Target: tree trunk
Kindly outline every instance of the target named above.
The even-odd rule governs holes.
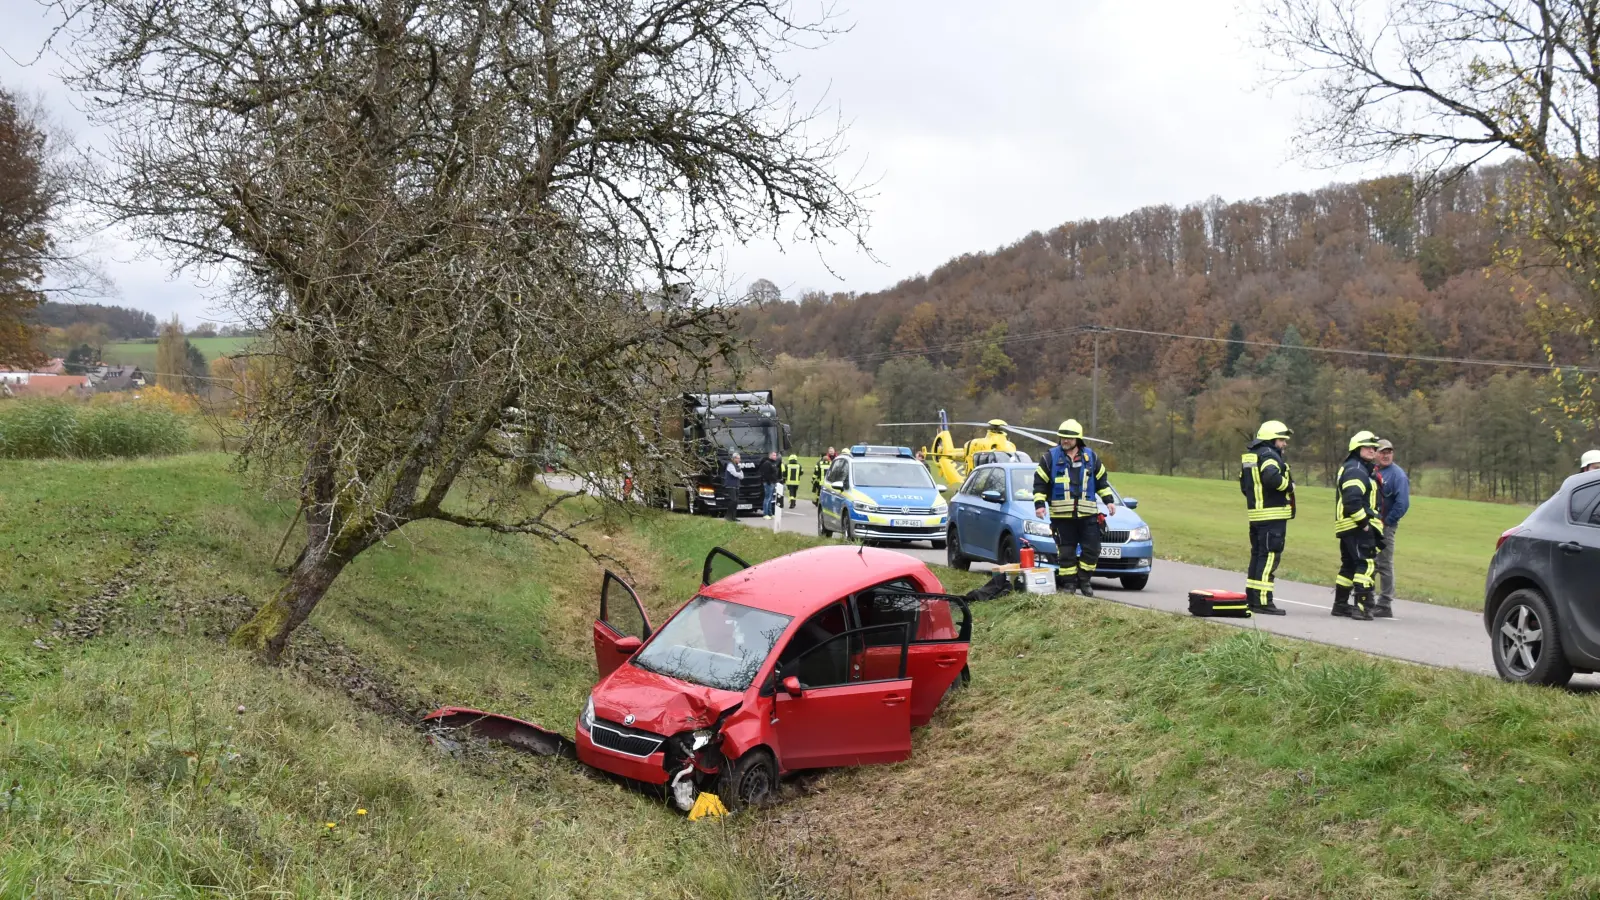
[[[359,550],[342,542],[332,550],[316,550],[309,546],[301,553],[287,583],[252,618],[230,637],[230,646],[254,651],[266,662],[277,663],[281,658],[292,632],[307,620],[330,586]]]

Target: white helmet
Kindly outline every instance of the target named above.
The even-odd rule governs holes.
[[[1580,459],[1580,470],[1585,470],[1591,465],[1600,464],[1600,449],[1593,449],[1584,453]]]

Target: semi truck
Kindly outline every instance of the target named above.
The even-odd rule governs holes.
[[[770,452],[788,453],[790,428],[782,422],[771,390],[736,391],[687,394],[682,395],[681,433],[690,457],[697,465],[694,471],[686,474],[683,483],[669,490],[666,505],[670,509],[687,512],[725,513],[729,502],[736,502],[738,513],[759,513],[764,490],[754,474],[757,463]],[[733,452],[739,452],[745,477],[736,498],[729,498],[722,487],[722,473]]]

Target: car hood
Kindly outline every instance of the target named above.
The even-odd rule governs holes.
[[[712,725],[720,713],[742,699],[743,694],[690,683],[649,671],[626,662],[599,684],[593,692],[595,714],[600,718],[623,724],[628,715],[634,716],[633,727],[667,736]]]
[[[857,486],[852,492],[866,501],[885,508],[908,507],[926,508],[938,506],[944,502],[940,493],[934,487],[920,488]]]

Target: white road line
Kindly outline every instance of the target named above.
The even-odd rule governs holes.
[[[1276,602],[1287,603],[1326,610],[1331,610],[1331,606],[1326,607],[1316,604],[1290,600],[1283,598],[1276,598]]]

